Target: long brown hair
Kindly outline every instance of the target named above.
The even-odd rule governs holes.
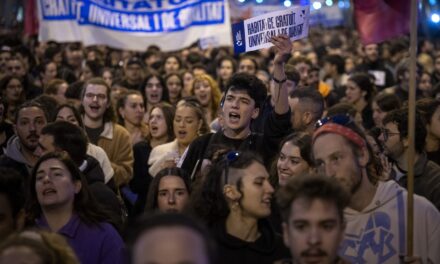
[[[73,210],[83,221],[90,225],[97,225],[103,222],[113,223],[111,218],[102,207],[99,206],[90,191],[87,182],[75,163],[66,152],[51,152],[42,156],[37,162],[32,172],[29,187],[29,197],[26,208],[28,213],[27,218],[28,224],[33,225],[36,219],[40,217],[42,213],[42,209],[37,198],[36,188],[35,190],[37,172],[41,164],[46,161],[51,159],[55,159],[61,162],[70,172],[72,181],[80,181],[81,185],[81,190],[74,196]]]

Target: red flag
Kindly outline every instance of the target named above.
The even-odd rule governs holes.
[[[24,14],[25,12],[24,19],[24,34],[28,36],[38,35],[38,20],[36,0],[27,0],[25,4],[25,9]]]
[[[391,38],[404,34],[409,32],[410,16],[410,0],[354,0],[354,12],[357,24],[358,31],[360,35],[363,44],[379,43]]]

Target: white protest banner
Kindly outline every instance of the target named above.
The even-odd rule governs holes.
[[[269,42],[271,37],[282,34],[288,35],[292,41],[303,38],[308,36],[309,22],[310,6],[294,6],[294,7],[273,12],[248,19],[238,23],[233,24],[232,29],[234,48],[234,53],[240,53],[267,48],[273,45]]]
[[[115,48],[139,51],[145,51],[149,45],[156,45],[165,51],[177,50],[188,46],[202,38],[213,35],[213,31],[218,37],[219,45],[232,45],[228,0],[92,0],[38,0],[40,22],[39,37],[41,41],[52,40],[61,42],[82,41],[86,46],[104,44]]]
[[[219,40],[218,36],[207,36],[209,37],[201,38],[200,37],[199,44],[200,49],[205,50],[209,48],[213,48],[221,46],[220,44],[220,40]]]

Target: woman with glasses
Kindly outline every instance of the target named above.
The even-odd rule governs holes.
[[[233,151],[227,153],[223,158],[212,166],[200,191],[194,194],[191,205],[193,212],[207,224],[217,242],[220,256],[219,263],[271,263],[289,256],[288,251],[283,244],[281,236],[275,233],[267,218],[271,213],[271,203],[273,199],[274,189],[269,181],[269,175],[261,159],[250,152],[237,152]]]
[[[151,74],[146,77],[143,86],[142,84],[143,90],[143,94],[146,107],[146,113],[150,113],[151,110],[154,106],[163,101],[168,102],[169,98],[168,95],[168,91],[162,78],[159,74]],[[143,119],[148,120],[148,115]]]
[[[356,73],[351,76],[348,80],[346,85],[345,98],[347,102],[351,104],[356,108],[357,112],[361,114],[363,122],[363,126],[365,129],[369,129],[374,126],[374,123],[372,117],[371,101],[375,93],[375,88],[373,83],[370,79],[370,75],[363,73]]]
[[[195,138],[208,132],[209,132],[209,128],[205,120],[203,109],[197,101],[193,98],[187,98],[178,102],[173,122],[173,127],[175,138],[175,140],[169,143],[158,146],[153,149],[150,155],[148,163],[150,165],[149,172],[153,177],[164,167],[174,167],[179,163],[182,156],[187,148]]]
[[[217,111],[220,104],[221,98],[221,93],[216,82],[210,75],[206,74],[200,74],[195,76],[192,86],[191,93],[198,101],[203,108],[203,109],[207,123],[210,124],[217,116]]]
[[[163,212],[182,212],[188,203],[191,191],[191,185],[189,177],[180,168],[174,167],[162,169],[155,177],[150,184],[147,199],[145,210],[149,212],[157,210]]]
[[[109,218],[96,203],[84,178],[75,164],[65,152],[53,152],[42,156],[35,166],[31,178],[29,203],[27,209],[29,223],[39,228],[56,232],[64,236],[77,255],[81,263],[126,263],[124,244],[119,234],[109,222]]]

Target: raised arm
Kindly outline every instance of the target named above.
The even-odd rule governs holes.
[[[290,55],[292,47],[292,43],[287,35],[280,35],[272,37],[271,42],[275,47],[274,68],[272,81],[271,85],[274,85],[273,93],[272,95],[275,104],[274,109],[275,113],[280,114],[284,114],[289,111],[288,96],[286,81],[286,77],[284,69],[284,64],[288,59]]]

